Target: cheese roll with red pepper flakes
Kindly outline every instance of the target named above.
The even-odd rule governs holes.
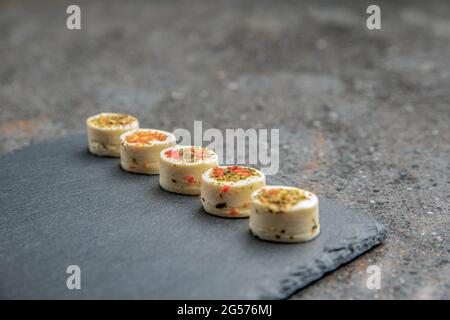
[[[233,165],[235,166],[223,166],[211,169],[204,173],[202,177],[201,196],[201,201],[206,212],[214,215],[231,218],[245,218],[249,216],[251,207],[251,194],[266,185],[265,176],[262,172],[256,169],[248,167]]]
[[[252,194],[252,205],[249,223],[250,230],[253,235],[261,239],[277,242],[302,242],[311,240],[318,236],[320,232],[319,215],[319,206],[318,197],[309,191],[293,187],[279,186],[268,186],[257,191]]]
[[[206,148],[191,146],[177,146],[172,148],[168,148],[160,152],[160,184],[162,188],[170,192],[191,195],[199,195],[200,193],[201,177],[204,172],[211,168],[218,166],[218,157],[216,153]]]
[[[135,117],[126,114],[108,113],[100,113],[87,119],[88,146],[91,153],[98,156],[120,157],[120,136],[126,132],[134,129],[139,128],[139,122]]]
[[[152,129],[137,129],[125,133],[120,137],[121,141],[121,146],[120,150],[121,156],[121,165],[124,170],[135,173],[150,174],[158,174],[160,166],[160,151],[176,144],[176,137],[171,133],[164,131]]]

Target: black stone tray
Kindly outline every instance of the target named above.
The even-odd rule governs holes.
[[[90,155],[87,151],[85,135],[79,134],[15,151],[0,158],[0,298],[60,298],[191,299],[280,299],[286,297],[380,243],[385,238],[385,229],[369,215],[347,209],[334,201],[320,197],[321,235],[313,241],[302,244],[281,244],[259,241],[248,232],[248,219],[231,220],[207,215],[202,209],[198,197],[177,195],[163,191],[158,185],[158,176],[149,176],[126,173],[119,168],[118,159],[100,158]],[[77,264],[81,269],[81,290],[68,290],[66,286],[66,267]],[[268,183],[289,183],[287,178],[268,178]]]

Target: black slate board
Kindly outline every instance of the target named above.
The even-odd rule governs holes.
[[[199,198],[168,193],[159,188],[158,176],[133,175],[122,171],[118,165],[118,159],[100,158],[88,154],[86,147],[86,136],[79,134],[18,150],[0,158],[0,298],[114,298],[235,299],[285,298],[301,288],[380,243],[385,238],[385,228],[373,220],[369,215],[347,209],[332,200],[320,198],[320,217],[322,233],[316,240],[303,244],[281,244],[259,241],[248,233],[248,219],[233,220],[210,216],[202,211]],[[66,269],[68,265],[79,265],[81,269],[81,290],[67,290],[66,285]],[[286,178],[268,178],[268,183],[286,183]]]

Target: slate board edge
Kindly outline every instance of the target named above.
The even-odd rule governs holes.
[[[347,246],[340,245],[329,248],[323,258],[323,260],[330,262],[325,264],[317,259],[307,267],[302,266],[296,269],[296,270],[280,281],[279,287],[276,291],[263,293],[258,299],[267,300],[280,300],[287,299],[292,295],[312,283],[318,280],[328,273],[336,270],[384,241],[386,237],[387,230],[385,226],[376,222],[372,236],[359,239],[351,239],[356,242]],[[374,224],[366,224],[367,227],[373,228]]]
[[[371,228],[372,236],[356,239],[352,238],[351,241],[342,241],[349,244],[352,240],[354,244],[348,245],[339,244],[328,247],[326,253],[322,259],[329,262],[325,264],[321,261],[317,260],[313,261],[306,269],[304,266],[297,268],[280,281],[277,291],[270,291],[264,292],[256,299],[279,300],[288,299],[289,297],[310,284],[320,279],[326,274],[336,270],[376,246],[380,244],[385,240],[387,233],[387,228],[382,224],[376,222],[365,224],[365,228]],[[290,176],[282,175],[278,176],[293,185],[295,184]],[[370,214],[362,212],[365,214]]]

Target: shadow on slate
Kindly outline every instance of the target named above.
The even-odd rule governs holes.
[[[320,197],[321,234],[316,240],[303,244],[279,244],[260,241],[249,234],[247,219],[232,220],[207,215],[202,209],[198,197],[171,194],[160,189],[157,176],[128,174],[120,169],[118,159],[96,157],[88,154],[85,135],[79,134],[15,151],[0,158],[0,298],[45,298],[206,299],[278,299],[285,298],[378,244],[385,238],[385,229],[369,215],[347,209],[334,201]],[[66,267],[77,264],[81,269],[81,290],[68,290]],[[268,184],[289,184],[286,178],[268,178]]]

